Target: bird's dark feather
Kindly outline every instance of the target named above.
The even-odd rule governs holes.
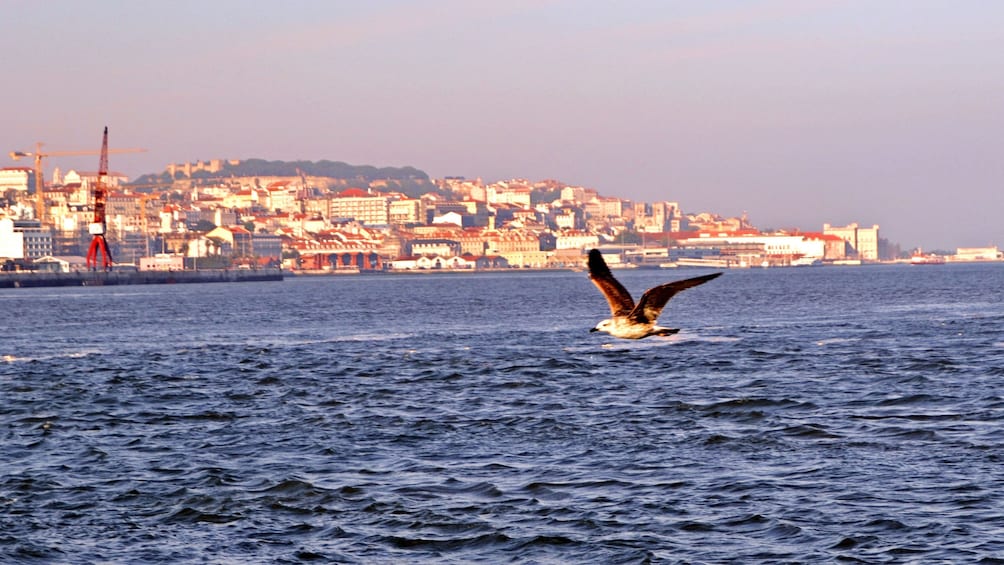
[[[668,301],[677,293],[689,288],[700,285],[721,275],[722,273],[711,274],[663,284],[652,288],[645,291],[637,304],[627,315],[628,319],[639,322],[655,321]]]
[[[593,248],[588,254],[588,266],[591,280],[596,285],[607,300],[611,309],[612,316],[624,316],[631,312],[635,306],[634,301],[630,294],[616,278],[614,278],[609,268],[606,264],[599,250]]]
[[[599,289],[608,301],[613,317],[624,316],[633,321],[642,323],[655,322],[668,301],[680,291],[700,285],[721,275],[721,272],[663,284],[646,290],[636,304],[627,290],[613,275],[599,251],[593,248],[588,255],[588,266],[591,280]]]

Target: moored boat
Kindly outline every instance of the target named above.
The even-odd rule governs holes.
[[[946,263],[945,257],[934,254],[916,254],[911,257],[910,263],[914,265],[941,265]]]

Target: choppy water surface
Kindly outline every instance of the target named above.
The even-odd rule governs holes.
[[[673,298],[661,321],[684,330],[676,336],[628,343],[586,331],[608,312],[602,298],[582,272],[304,278],[275,283],[7,290],[0,293],[5,328],[0,347],[0,561],[7,562],[574,562],[605,563],[767,561],[1004,562],[1004,395],[1004,264],[736,271]],[[698,271],[618,271],[632,292]]]

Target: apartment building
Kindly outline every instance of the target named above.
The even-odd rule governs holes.
[[[361,189],[354,188],[343,191],[329,200],[329,218],[336,219],[353,219],[365,225],[386,225],[390,223],[389,212],[389,198],[382,195],[372,195]]]
[[[388,215],[389,223],[400,225],[419,223],[423,221],[423,216],[422,212],[423,208],[421,200],[415,199],[401,199],[390,201],[388,205]]]

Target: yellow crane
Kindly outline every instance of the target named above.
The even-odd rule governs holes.
[[[22,158],[34,157],[36,201],[36,216],[40,223],[44,222],[45,205],[42,166],[42,160],[46,157],[100,155],[101,150],[61,151],[42,151],[43,143],[37,142],[35,152],[13,151],[9,153],[10,157],[16,161]],[[108,149],[108,153],[128,153],[145,152],[147,149],[137,148],[126,148],[124,149]]]

